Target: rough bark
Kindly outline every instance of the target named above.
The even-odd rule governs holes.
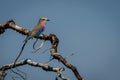
[[[39,67],[46,71],[50,71],[57,72],[61,71],[61,69],[62,69],[63,72],[65,70],[62,68],[55,68],[52,67],[47,64],[39,63],[31,61],[33,60],[27,59],[26,60],[22,60],[18,62],[17,61],[15,67],[14,65],[13,67],[14,63],[8,64],[1,66],[0,67],[0,71],[5,71],[10,69],[13,68],[17,67],[28,64],[28,65],[36,67]]]
[[[43,34],[38,37],[34,37],[37,38],[48,41],[50,41],[52,46],[51,47],[50,51],[52,56],[53,56],[53,58],[58,60],[64,64],[67,68],[71,69],[74,74],[78,80],[83,80],[78,71],[76,67],[71,64],[67,62],[67,60],[60,55],[57,51],[57,47],[59,42],[59,40],[55,34],[51,34],[45,35],[47,34]],[[31,30],[25,29],[15,24],[16,23],[12,20],[10,20],[4,24],[0,24],[0,34],[3,34],[4,33],[6,29],[12,29],[24,35],[28,35],[30,31]]]
[[[62,79],[65,78],[64,76],[63,77],[61,73],[65,70],[63,67],[62,68],[55,68],[48,65],[49,64],[37,63],[37,62],[34,62],[31,60],[30,59],[26,59],[26,60],[21,60],[22,61],[16,62],[16,65],[14,66],[14,63],[11,63],[11,64],[6,64],[6,65],[0,66],[0,80],[4,80],[5,75],[6,76],[6,73],[5,72],[7,70],[11,69],[12,70],[13,68],[19,67],[19,66],[22,66],[27,64],[31,66],[34,66],[34,67],[39,67],[39,68],[42,68],[43,70],[45,70],[45,71],[52,71],[52,72],[55,72],[60,75],[60,76],[57,77],[63,78]],[[62,77],[61,77],[62,76]]]

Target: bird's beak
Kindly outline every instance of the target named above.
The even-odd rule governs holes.
[[[50,21],[48,18],[47,21]]]

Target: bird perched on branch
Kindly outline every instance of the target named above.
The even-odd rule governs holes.
[[[27,41],[35,36],[39,37],[39,35],[43,33],[46,27],[47,20],[48,21],[50,20],[44,17],[42,19],[41,17],[38,23],[29,34],[24,41],[26,42]]]
[[[39,20],[37,25],[32,29],[32,32],[31,30],[29,34],[24,41],[24,43],[21,50],[19,54],[15,60],[14,63],[14,67],[15,65],[23,50],[25,46],[29,39],[30,39],[36,36],[37,37],[39,37],[44,31],[45,30],[47,21],[48,21],[50,20],[45,17],[41,18],[39,19],[41,20]]]

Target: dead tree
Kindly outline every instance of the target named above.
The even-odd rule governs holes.
[[[76,76],[77,80],[83,80],[83,79],[80,75],[76,67],[73,65],[67,62],[67,60],[60,55],[57,51],[57,47],[59,42],[59,40],[55,34],[49,34],[45,35],[47,34],[43,34],[38,37],[33,37],[36,38],[43,40],[50,41],[52,46],[51,45],[50,52],[51,54],[54,59],[56,59],[62,63],[68,68],[71,69],[75,76]],[[10,20],[5,23],[3,24],[0,24],[0,35],[4,33],[6,29],[11,29],[16,31],[23,35],[28,35],[30,31],[31,30],[25,29],[17,25],[16,24],[13,20]],[[10,68],[12,65],[11,63],[10,65],[6,67],[7,66],[0,66],[0,80],[3,80],[6,74],[5,75],[5,70],[10,69]],[[26,64],[30,64],[28,63],[29,61],[30,60],[26,60],[20,63],[20,61],[19,63],[18,61],[14,67],[20,66]],[[49,71],[49,69],[47,68],[45,69]],[[53,71],[55,70],[50,70]]]

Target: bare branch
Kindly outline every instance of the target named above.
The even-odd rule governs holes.
[[[50,50],[51,54],[54,58],[55,59],[56,59],[62,62],[67,68],[71,69],[78,80],[82,80],[82,78],[79,73],[76,67],[71,64],[67,62],[67,60],[60,55],[57,51],[57,47],[59,42],[59,40],[55,34],[51,34],[45,35],[47,34],[43,34],[39,36],[39,40],[40,39],[48,41],[50,41],[52,46]],[[24,35],[28,35],[30,31],[19,26],[15,24],[16,23],[12,20],[8,21],[8,22],[4,24],[0,24],[0,34],[4,33],[6,28],[7,29],[9,29],[7,28],[12,29]],[[37,38],[38,38],[38,37],[34,37]]]
[[[40,63],[34,62],[29,59],[25,59],[27,60],[22,60],[18,62],[17,61],[15,67],[14,65],[13,67],[14,63],[10,64],[5,64],[7,65],[0,66],[0,80],[3,80],[5,76],[6,75],[4,71],[8,70],[12,68],[14,68],[28,64],[28,65],[36,67],[39,67],[46,71],[50,71],[55,72],[58,74],[62,75],[62,72],[66,69],[62,68],[56,68],[52,67],[47,64]],[[61,78],[60,75],[59,77]],[[3,75],[3,73],[4,73],[4,74]]]
[[[0,80],[4,80],[4,78],[6,75],[5,71],[0,71]]]
[[[14,66],[13,67],[14,63],[10,64],[5,64],[7,65],[0,66],[0,71],[4,70],[2,71],[8,70],[12,68],[19,67],[17,66],[22,66],[27,64],[31,66],[37,67],[41,67],[43,70],[48,71],[58,72],[62,69],[60,68],[54,68],[48,65],[49,64],[44,64],[31,61],[30,59],[25,59],[27,60],[23,60],[15,63],[17,64]]]

